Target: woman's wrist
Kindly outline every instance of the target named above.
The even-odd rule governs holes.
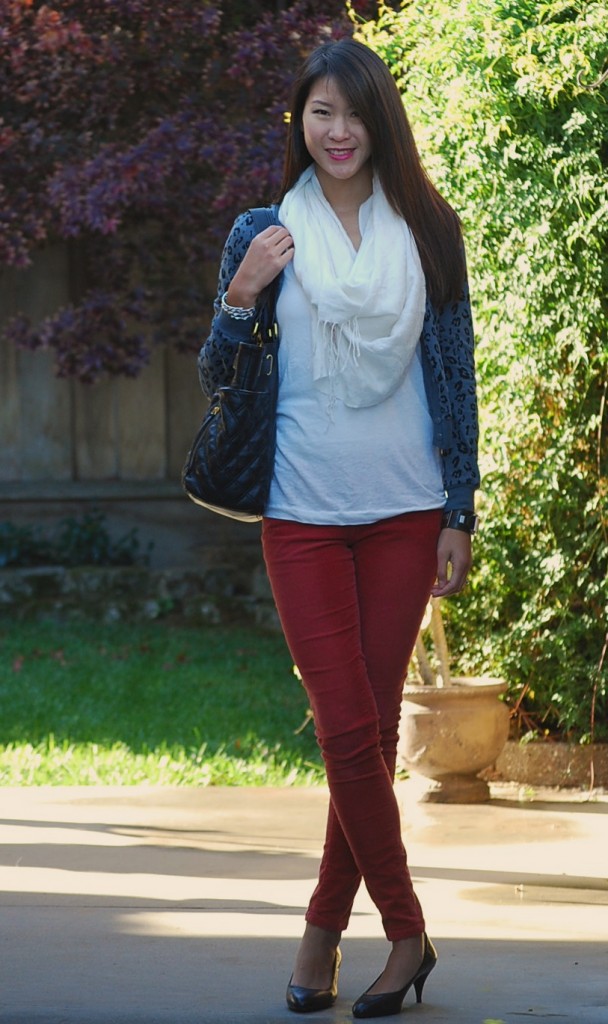
[[[245,284],[242,287],[240,282],[233,281],[229,285],[225,293],[224,297],[229,306],[236,308],[251,308],[255,306],[258,298],[258,292],[253,292]]]

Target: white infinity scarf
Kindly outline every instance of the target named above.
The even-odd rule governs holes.
[[[369,217],[357,252],[341,223],[324,195],[312,164],[284,198],[278,216],[294,239],[294,273],[312,307],[312,368],[315,387],[354,408],[376,405],[391,395],[403,380],[422,331],[426,294],[424,277],[415,241],[407,224],[390,206],[379,183],[375,177]]]

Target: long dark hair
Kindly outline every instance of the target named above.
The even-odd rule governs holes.
[[[280,195],[282,199],[312,160],[305,144],[302,129],[303,111],[313,84],[320,79],[328,77],[334,80],[357,112],[370,137],[374,169],[390,204],[406,221],[415,237],[431,300],[438,305],[458,298],[462,291],[465,272],[461,230],[458,216],[433,185],[423,168],[397,86],[388,68],[379,56],[366,46],[349,37],[318,46],[299,70],[293,86],[290,123]]]

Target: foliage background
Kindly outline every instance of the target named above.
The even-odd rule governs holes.
[[[461,215],[465,231],[476,318],[482,422],[482,532],[476,544],[476,564],[467,596],[446,607],[461,669],[496,672],[506,678],[518,703],[520,730],[560,731],[579,739],[608,738],[608,662],[606,656],[608,591],[608,439],[606,403],[608,384],[608,178],[608,119],[606,78],[608,7],[604,2],[572,3],[562,0],[540,4],[526,0],[470,0],[466,3],[433,1],[407,3],[399,13],[387,10],[359,34],[389,62],[401,89],[430,175]]]
[[[236,212],[272,197],[281,174],[286,98],[294,69],[317,42],[352,31],[343,3],[331,0],[321,6],[305,0],[290,4],[181,0],[167,5],[153,0],[67,0],[54,6],[37,0],[6,0],[0,8],[0,263],[26,268],[35,249],[57,238],[70,242],[73,303],[36,325],[23,314],[10,324],[7,335],[19,346],[54,349],[58,374],[92,382],[107,374],[136,375],[147,362],[151,344],[161,340],[185,349],[200,344],[200,323],[209,308],[200,267],[206,258],[216,259]]]
[[[351,6],[359,35],[385,57],[399,82],[429,173],[463,217],[475,305],[483,428],[483,530],[476,544],[476,565],[468,595],[446,606],[460,671],[495,671],[508,679],[522,729],[558,730],[577,739],[608,739],[608,659],[606,655],[608,588],[607,457],[607,96],[605,80],[607,5],[603,0],[424,0],[380,8],[363,0]],[[354,31],[344,3],[244,3],[198,0],[66,0],[55,7],[37,0],[7,0],[0,8],[0,262],[26,268],[35,250],[56,239],[68,240],[73,268],[73,302],[38,325],[20,315],[7,332],[16,345],[54,349],[58,374],[91,382],[106,374],[137,375],[157,341],[195,348],[208,304],[201,271],[205,259],[216,261],[231,220],[245,206],[270,199],[280,177],[286,99],[294,67],[318,41]]]

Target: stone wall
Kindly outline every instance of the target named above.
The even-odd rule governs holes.
[[[507,742],[492,771],[483,774],[491,781],[509,781],[532,787],[582,788],[592,790],[599,787],[608,789],[608,744],[581,745],[562,742],[540,740],[523,743],[512,741]]]
[[[79,619],[89,619],[100,622],[174,620],[191,624],[228,624],[236,622],[250,622],[270,631],[281,631],[263,565],[255,558],[235,557],[234,551],[230,560],[216,556],[201,569],[149,569],[138,567],[101,568],[83,567],[68,569],[61,567],[0,570],[0,614],[15,619],[53,620],[59,624]]]

